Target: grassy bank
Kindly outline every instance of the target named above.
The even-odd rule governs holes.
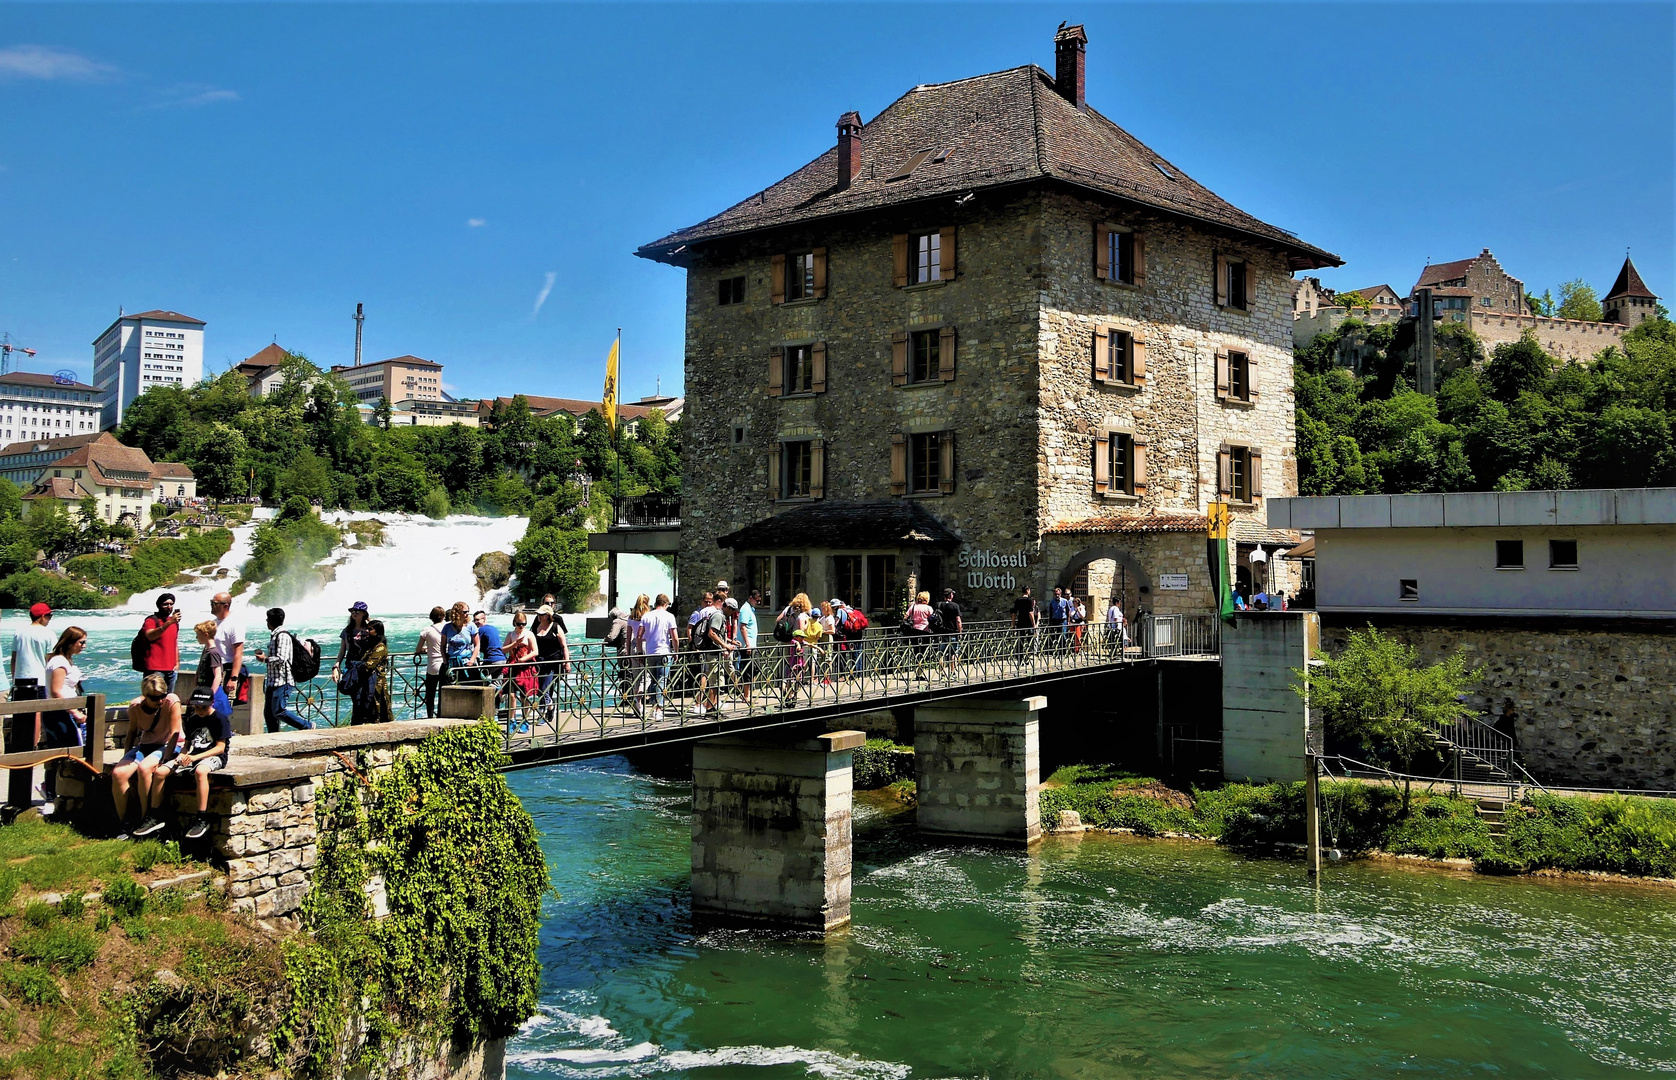
[[[184,570],[217,563],[232,545],[232,533],[226,529],[213,529],[194,536],[145,540],[134,545],[129,557],[98,553],[77,556],[65,562],[63,575],[40,570],[19,571],[0,581],[0,606],[25,607],[43,601],[58,609],[94,609],[122,606],[132,594],[172,585]],[[108,596],[100,590],[109,585],[118,591]]]
[[[1518,873],[1546,869],[1601,871],[1642,876],[1676,877],[1676,801],[1629,798],[1598,799],[1537,794],[1507,808],[1505,836],[1495,837],[1470,800],[1416,791],[1405,814],[1401,789],[1377,785],[1330,782],[1322,785],[1323,834],[1329,843],[1351,854],[1376,850],[1436,858],[1469,858],[1482,873]],[[1041,791],[1040,808],[1043,822],[1055,821],[1060,810],[1076,810],[1085,824],[1106,829],[1125,828],[1142,835],[1193,834],[1238,847],[1256,848],[1305,840],[1303,783],[1237,784],[1188,792],[1174,790],[1153,779],[1077,764],[1055,772]]]

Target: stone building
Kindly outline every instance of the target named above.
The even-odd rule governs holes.
[[[1410,293],[1411,298],[1422,288],[1432,289],[1434,311],[1441,313],[1446,321],[1464,322],[1468,320],[1467,312],[1479,310],[1524,316],[1531,313],[1526,301],[1524,283],[1508,274],[1486,247],[1474,258],[1425,266]]]
[[[1603,311],[1603,321],[1620,324],[1632,328],[1644,321],[1655,316],[1658,297],[1647,288],[1628,255],[1612,287],[1602,301]]]
[[[1293,271],[1340,264],[1339,258],[1230,206],[1085,102],[1085,32],[1069,26],[1057,34],[1055,74],[1033,65],[911,90],[865,125],[853,111],[839,118],[836,144],[803,167],[714,217],[643,246],[638,255],[688,270],[681,575],[685,582],[762,588],[776,606],[801,590],[817,600],[837,595],[888,615],[905,587],[953,586],[972,617],[1000,618],[1022,586],[1074,585],[1097,603],[1116,593],[1129,613],[1210,610],[1204,510],[1218,498],[1234,503],[1238,557],[1296,534],[1267,530],[1262,499],[1296,492],[1291,372]]]

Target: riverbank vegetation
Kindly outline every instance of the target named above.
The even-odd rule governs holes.
[[[1321,810],[1324,843],[1353,855],[1375,852],[1473,860],[1476,868],[1485,873],[1521,873],[1549,869],[1607,872],[1639,876],[1676,877],[1676,800],[1624,797],[1559,796],[1536,792],[1506,807],[1504,834],[1497,836],[1472,800],[1428,791],[1413,794],[1404,813],[1404,793],[1395,786],[1348,781],[1322,783]],[[1145,836],[1191,835],[1250,850],[1305,842],[1304,784],[1229,784],[1209,789],[1175,790],[1154,779],[1104,767],[1074,765],[1056,771],[1040,792],[1040,813],[1050,827],[1063,809],[1075,811],[1085,825],[1103,829],[1126,829]]]
[[[1443,379],[1435,398],[1415,392],[1409,338],[1390,325],[1371,327],[1353,319],[1297,351],[1294,371],[1300,495],[1630,487],[1676,483],[1676,323],[1660,318],[1646,321],[1588,362],[1556,362],[1531,335],[1488,352],[1464,324],[1444,324],[1437,349],[1443,370],[1462,364]],[[1361,376],[1335,364],[1341,340],[1359,342],[1364,355]]]
[[[342,535],[338,529],[320,520],[300,496],[291,496],[274,519],[257,525],[252,537],[252,553],[240,572],[241,580],[259,585],[254,602],[259,606],[282,605],[317,591],[325,582],[318,565],[341,543]]]
[[[45,602],[57,609],[93,609],[123,606],[132,594],[162,588],[177,582],[184,571],[217,563],[232,545],[232,533],[225,529],[210,529],[196,535],[146,540],[131,545],[126,556],[109,553],[92,553],[69,558],[58,572],[31,567],[14,569],[0,580],[0,606],[26,608],[36,602]]]

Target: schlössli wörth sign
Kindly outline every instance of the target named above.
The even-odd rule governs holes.
[[[966,587],[970,589],[1013,589],[1017,587],[1017,578],[1008,570],[1028,568],[1028,559],[1024,550],[1020,549],[1010,552],[1003,552],[992,549],[967,549],[959,552],[957,561],[959,567],[965,570]]]

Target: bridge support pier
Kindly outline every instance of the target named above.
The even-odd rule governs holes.
[[[842,730],[806,740],[771,735],[719,737],[698,742],[693,748],[692,899],[694,916],[824,931],[847,925],[850,919],[852,836],[852,750],[865,742],[864,732]]]
[[[1041,839],[1038,799],[1040,779],[1039,714],[1047,705],[1044,695],[1019,698],[975,697],[919,705],[915,714],[915,747],[918,827],[924,833],[1028,845]]]

